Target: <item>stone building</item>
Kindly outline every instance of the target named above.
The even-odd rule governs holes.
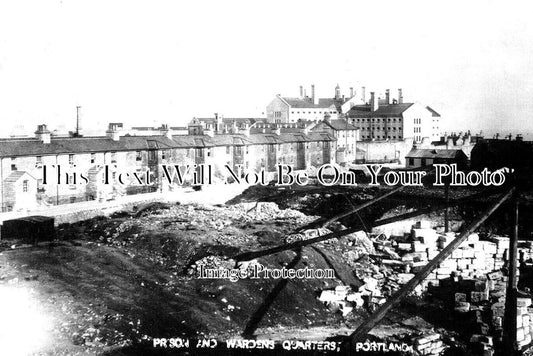
[[[314,85],[311,86],[311,96],[308,96],[301,85],[299,97],[284,97],[278,95],[267,105],[266,112],[266,121],[269,123],[294,123],[300,121],[318,121],[323,120],[326,115],[329,115],[332,120],[342,118],[347,109],[359,102],[359,99],[355,97],[353,88],[350,88],[350,96],[346,97],[342,95],[339,85],[336,86],[334,96],[329,98],[319,98],[316,94]]]
[[[354,105],[347,113],[349,120],[356,128],[360,130],[360,140],[379,141],[413,139],[414,143],[422,142],[423,138],[428,138],[432,141],[440,139],[440,114],[428,106],[425,106],[419,103],[404,103],[402,91],[403,90],[399,89],[398,98],[391,101],[390,95],[390,91],[387,89],[384,99],[379,99],[374,92],[370,92],[370,98],[369,102],[363,105]]]

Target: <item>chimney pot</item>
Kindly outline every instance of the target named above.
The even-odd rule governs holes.
[[[403,103],[403,97],[402,90],[400,87],[398,90],[398,103],[401,104]]]

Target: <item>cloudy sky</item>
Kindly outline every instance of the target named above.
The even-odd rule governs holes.
[[[13,125],[33,130],[38,123],[47,123],[53,128],[73,129],[77,104],[82,106],[83,127],[105,127],[108,122],[124,122],[127,126],[160,124],[183,125],[194,116],[205,117],[217,112],[229,116],[259,116],[276,93],[296,97],[299,85],[315,84],[320,97],[331,97],[338,82],[346,95],[352,85],[359,93],[361,85],[380,93],[389,87],[393,94],[401,87],[406,101],[419,101],[438,110],[446,122],[443,126],[451,131],[465,129],[503,132],[533,131],[533,25],[530,1],[287,1],[226,1],[44,0],[3,0],[0,4],[0,116],[4,133]]]

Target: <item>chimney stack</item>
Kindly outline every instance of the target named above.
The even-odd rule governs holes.
[[[390,90],[388,89],[386,89],[386,95],[385,100],[387,105],[390,104]]]
[[[379,105],[378,101],[375,97],[375,93],[373,92],[371,92],[370,95],[370,108],[372,112],[376,111],[379,107]]]
[[[80,112],[81,106],[76,106],[76,129],[75,136],[77,137],[81,136],[81,123]]]
[[[351,99],[354,95],[353,87],[350,87],[350,97]]]
[[[366,95],[365,88],[363,85],[361,95],[362,97],[361,98],[364,104],[366,103]]]
[[[316,95],[315,89],[315,85],[313,85],[315,84],[311,85],[312,97],[313,104],[316,105],[318,104],[318,99]]]
[[[120,133],[118,127],[118,125],[113,123],[109,123],[108,128],[107,132],[106,130],[106,135],[112,139],[114,141],[119,141],[120,137]]]
[[[403,98],[402,89],[400,89],[402,88],[398,89],[398,103],[401,104],[403,103]]]
[[[46,124],[45,124],[38,125],[37,130],[36,132],[35,130],[36,138],[38,139],[44,144],[50,144],[51,140],[51,134],[49,130],[48,131],[47,126]]]
[[[300,85],[299,89],[300,87],[300,98],[303,98],[304,97],[304,93],[303,86]]]
[[[161,129],[162,134],[167,138],[170,139],[172,139],[172,133],[168,125],[169,124],[162,124]]]

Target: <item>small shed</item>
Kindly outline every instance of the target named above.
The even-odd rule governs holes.
[[[1,226],[0,233],[0,237],[3,239],[23,239],[31,241],[35,243],[39,241],[50,241],[55,239],[56,233],[54,224],[55,220],[53,217],[39,216],[28,216],[4,221]]]
[[[467,165],[468,159],[467,155],[461,149],[413,149],[405,156],[406,160],[406,168],[416,168],[428,166],[435,164],[458,164],[459,169],[463,168]]]

